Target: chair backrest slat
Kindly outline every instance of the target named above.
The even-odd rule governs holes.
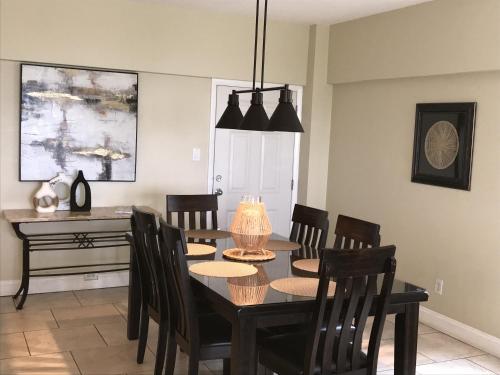
[[[322,252],[322,258],[319,284],[304,361],[304,374],[309,375],[313,374],[320,352],[322,357],[321,366],[321,374],[331,373],[334,364],[338,373],[366,369],[367,374],[376,374],[378,353],[384,323],[386,315],[396,267],[395,254],[395,246],[386,246],[369,249],[354,249],[350,250],[330,249]],[[371,307],[375,307],[375,316],[370,335],[367,361],[360,361],[361,356],[362,336]],[[331,280],[336,280],[336,288],[333,300],[328,298],[328,287]],[[383,275],[381,287],[377,290],[377,279],[379,275]],[[326,332],[322,328],[327,321]]]
[[[196,213],[194,211],[190,211],[189,214],[189,228],[197,228],[196,223]]]
[[[167,274],[172,276],[167,279],[169,287],[169,291],[172,297],[171,309],[173,310],[174,323],[178,334],[182,336],[185,341],[189,343],[195,338],[199,336],[198,324],[196,306],[192,292],[189,273],[186,261],[186,243],[183,230],[177,227],[171,225],[160,219],[160,232],[159,239],[161,256],[168,269]]]
[[[206,229],[207,227],[207,218],[206,211],[201,211],[200,214],[200,229]]]

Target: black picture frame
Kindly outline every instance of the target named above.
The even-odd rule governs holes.
[[[412,171],[411,181],[414,182],[469,191],[471,186],[471,176],[476,110],[477,102],[461,102],[459,103],[421,103],[416,105],[416,111]]]
[[[133,177],[125,179],[116,178],[107,180],[90,178],[86,181],[97,182],[136,182],[137,178],[137,156],[138,146],[137,148],[139,125],[138,127],[139,111],[139,73],[134,71],[127,70],[109,69],[76,65],[54,64],[50,64],[34,62],[29,62],[25,61],[20,63],[19,75],[20,83],[20,87],[19,94],[20,98],[19,103],[19,125],[20,129],[19,133],[18,168],[18,180],[21,182],[30,182],[45,181],[48,179],[42,178],[22,178],[22,156],[21,152],[22,138],[22,124],[24,107],[23,106],[23,75],[24,67],[57,68],[61,68],[71,70],[76,70],[103,73],[119,73],[134,76],[135,80],[136,95],[135,100],[136,105],[135,112],[135,135],[133,140],[134,144],[133,150],[134,152],[133,162],[134,160]]]

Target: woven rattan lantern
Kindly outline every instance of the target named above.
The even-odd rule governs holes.
[[[240,202],[230,228],[232,236],[238,249],[243,250],[241,255],[261,254],[264,252],[264,248],[272,232],[272,228],[263,202],[252,197],[247,196]]]

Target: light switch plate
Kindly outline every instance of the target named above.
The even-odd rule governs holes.
[[[193,148],[192,155],[192,160],[195,161],[200,161],[201,155],[201,153],[200,148]]]

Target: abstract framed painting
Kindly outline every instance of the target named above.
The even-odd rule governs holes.
[[[26,64],[21,64],[21,88],[19,170],[19,181],[46,181],[61,173],[74,176],[81,169],[88,181],[136,181],[136,159],[138,96],[138,74],[130,72],[110,71],[72,67]]]
[[[463,103],[429,103],[417,104],[416,113],[412,173],[411,181],[415,182],[465,190],[470,190],[476,107],[477,103],[473,102]]]

